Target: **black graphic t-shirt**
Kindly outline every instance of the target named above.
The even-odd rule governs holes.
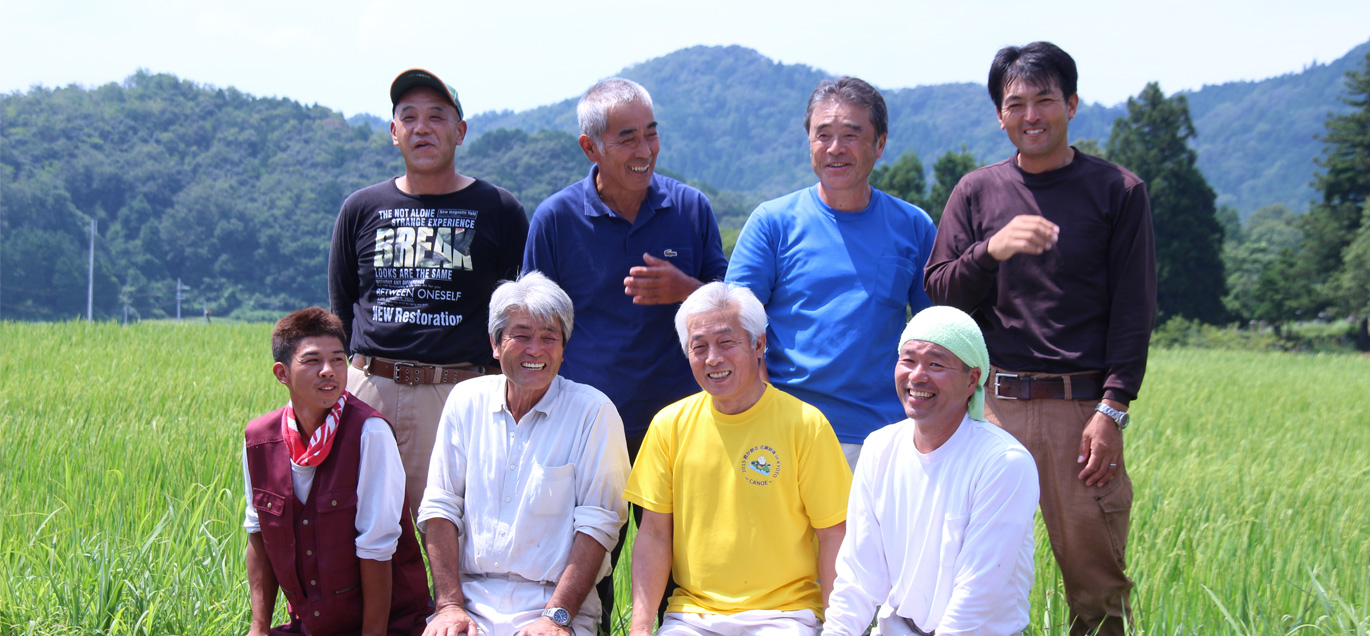
[[[487,332],[489,299],[499,281],[515,279],[520,266],[529,226],[522,206],[508,191],[480,180],[457,192],[443,195],[411,195],[401,192],[393,179],[354,192],[343,204],[333,234],[329,265],[330,308],[343,320],[350,352],[434,364],[493,363]]]

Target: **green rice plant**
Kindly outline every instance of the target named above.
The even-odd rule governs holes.
[[[0,634],[238,635],[247,628],[249,612],[243,561],[241,435],[248,419],[280,406],[287,396],[270,375],[269,324],[145,323],[123,327],[110,323],[0,324],[0,559]],[[1135,580],[1133,634],[1368,634],[1370,620],[1370,413],[1361,398],[1370,392],[1370,357],[1204,349],[1153,349],[1146,381],[1126,435],[1126,462],[1136,490],[1128,551],[1129,573]],[[1036,579],[1028,634],[1068,634],[1066,603],[1044,533],[1038,528]],[[621,604],[615,609],[615,633],[626,633],[629,593],[626,557],[615,574]]]

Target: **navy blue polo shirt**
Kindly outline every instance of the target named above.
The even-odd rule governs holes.
[[[575,315],[572,335],[566,348],[560,375],[602,390],[614,403],[622,417],[628,438],[644,436],[654,414],[666,405],[700,390],[692,375],[674,326],[674,317],[679,305],[633,305],[622,284],[632,266],[645,265],[643,253],[667,260],[687,274],[705,283],[723,279],[727,267],[715,218],[706,196],[701,191],[660,174],[653,175],[647,196],[632,224],[603,204],[594,185],[597,165],[581,180],[541,202],[532,218],[523,260],[523,271],[538,270],[559,284],[573,300]]]

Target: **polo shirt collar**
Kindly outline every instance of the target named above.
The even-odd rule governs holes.
[[[668,194],[662,186],[659,175],[654,173],[645,199],[634,225],[641,225],[654,216],[656,211],[668,208],[672,205]],[[587,216],[609,216],[621,218],[604,203],[599,195],[595,186],[595,178],[598,168],[597,164],[592,164],[585,182],[585,204],[582,212]]]

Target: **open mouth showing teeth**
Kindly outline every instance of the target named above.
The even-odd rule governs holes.
[[[913,398],[918,399],[928,399],[933,398],[934,394],[930,392],[920,391],[908,391],[908,395]]]
[[[629,169],[634,172],[639,174],[648,172],[649,167],[645,166],[639,167],[629,166]]]
[[[730,375],[732,371],[722,371],[718,372],[713,372],[707,374],[709,378],[717,380],[722,379]]]
[[[533,370],[541,370],[546,367],[546,363],[539,363],[525,362],[521,364],[522,368]]]

